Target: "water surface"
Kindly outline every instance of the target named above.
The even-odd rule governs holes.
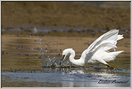
[[[81,54],[97,37],[63,37],[43,36],[34,36],[26,35],[28,36],[18,35],[2,35],[2,51],[1,57],[2,75],[2,87],[130,87],[130,40],[129,38],[125,38],[121,41],[118,42],[117,47],[119,47],[115,50],[124,50],[124,53],[118,55],[115,61],[108,63],[111,65],[115,67],[116,68],[115,70],[103,69],[97,69],[95,65],[94,64],[90,64],[84,67],[77,66],[74,68],[46,68],[42,67],[42,52],[44,52],[44,56],[47,58],[52,58],[50,59],[56,58],[61,59],[61,55],[62,51],[63,50],[67,48],[73,48],[76,52],[76,57],[74,58],[79,58]],[[99,66],[104,67],[102,64]]]

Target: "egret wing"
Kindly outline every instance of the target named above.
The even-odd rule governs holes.
[[[99,52],[100,53],[105,52],[111,49],[116,48],[118,47],[114,44],[112,43],[115,43],[111,40],[112,41],[106,41],[108,40],[104,41],[94,50],[94,54],[95,52]]]
[[[87,55],[84,57],[87,57],[83,59],[85,59],[85,64],[89,63],[88,62],[88,60],[90,60],[93,55],[96,56],[94,55],[95,53],[99,55],[99,54],[107,51],[111,49],[116,48],[116,45],[112,43],[114,42],[112,41],[103,41],[94,51],[90,51],[88,54],[84,54]]]
[[[114,45],[115,43],[116,45],[117,37],[118,39],[118,34],[119,30],[114,29],[112,30],[111,30],[106,33],[102,35],[97,39],[86,49],[88,54],[90,50],[91,51],[94,51],[102,42],[107,40],[108,41],[112,41]]]
[[[92,56],[95,50],[98,50],[96,49],[107,41],[108,42],[110,42],[110,44],[114,44],[115,45],[117,43],[118,35],[119,30],[115,29],[114,29],[112,30],[111,30],[106,33],[102,35],[93,42],[82,54],[84,57],[84,54],[86,58],[83,59],[85,59],[85,63],[87,63],[88,60],[91,59]],[[109,48],[108,46],[107,48]],[[120,37],[121,39],[121,36]]]
[[[124,38],[123,35],[118,35],[118,39],[116,40],[120,40]]]

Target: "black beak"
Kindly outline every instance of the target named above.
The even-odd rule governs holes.
[[[63,60],[65,56],[66,55],[62,55],[61,61],[63,61]]]
[[[60,65],[62,65],[63,61],[64,57],[65,59],[65,54],[64,56],[63,54],[61,60]]]

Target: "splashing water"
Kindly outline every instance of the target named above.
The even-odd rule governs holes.
[[[50,59],[49,55],[47,59],[44,55],[44,52],[42,52],[42,58],[41,56],[42,60],[42,67],[63,67],[61,66],[65,67],[68,66],[69,62],[69,60],[66,61],[61,64],[61,59],[58,59],[54,57],[53,59]],[[70,65],[71,65],[71,64],[70,63]]]
[[[42,40],[40,37],[39,43],[38,41],[39,47],[38,52],[41,53],[42,63],[42,67],[63,67],[61,66],[65,67],[68,66],[69,62],[69,60],[65,61],[66,62],[61,63],[61,59],[56,59],[58,58],[53,57],[53,59],[51,59],[48,53],[48,47],[47,49],[48,45],[49,44],[45,43],[46,48],[45,49],[46,54],[45,55],[44,51],[42,47],[42,43],[41,45],[42,41]],[[71,64],[70,63],[70,65],[71,65]]]
[[[45,61],[46,57],[45,59],[44,52],[42,52],[42,58],[41,56],[42,60],[42,66],[47,66],[46,62]]]

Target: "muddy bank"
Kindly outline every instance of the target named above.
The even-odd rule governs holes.
[[[1,12],[2,10],[1,18],[2,28],[5,27],[13,28],[16,27],[22,28],[41,27],[53,26],[58,27],[68,27],[87,28],[91,30],[96,29],[102,30],[100,29],[106,30],[115,29],[113,28],[121,29],[125,29],[130,30],[130,2],[96,2],[93,4],[98,6],[97,7],[92,4],[94,2],[6,2],[2,1],[1,6]]]

